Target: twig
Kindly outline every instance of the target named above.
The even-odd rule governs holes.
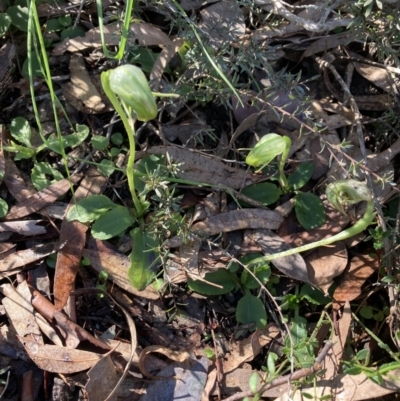
[[[328,341],[323,348],[317,357],[312,367],[307,368],[303,368],[297,371],[292,374],[286,375],[278,378],[265,387],[261,385],[257,392],[257,393],[261,392],[264,394],[269,390],[273,388],[284,384],[288,382],[294,381],[310,375],[323,369],[322,363],[330,349],[332,348],[334,342]],[[225,399],[224,401],[235,401],[241,399],[245,397],[250,397],[254,395],[254,394],[251,390],[237,393]]]
[[[281,16],[286,19],[290,22],[301,26],[308,31],[313,32],[321,32],[328,31],[334,29],[338,27],[347,26],[355,20],[352,18],[331,20],[325,23],[327,16],[340,2],[335,2],[334,5],[328,8],[319,22],[310,21],[300,17],[287,10],[281,0],[269,0],[273,7],[273,13]],[[267,3],[262,0],[256,0],[255,3],[261,7]]]

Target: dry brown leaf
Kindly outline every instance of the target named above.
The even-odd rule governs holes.
[[[220,1],[201,10],[200,14],[203,22],[200,26],[201,30],[208,34],[209,40],[209,44],[216,49],[220,48],[223,43],[230,42],[236,42],[239,36],[243,35],[245,32],[245,24],[243,12],[237,5],[235,1]]]
[[[290,246],[281,238],[270,230],[249,230],[245,232],[245,236],[258,245],[266,256],[290,249]],[[296,254],[272,260],[271,262],[276,268],[289,277],[302,282],[312,284],[312,282],[309,277],[305,261],[300,254]]]
[[[223,373],[226,374],[230,372],[246,362],[250,362],[261,352],[262,348],[269,344],[273,339],[277,337],[280,333],[279,329],[273,324],[269,324],[265,329],[257,330],[249,337],[243,340],[232,343],[232,349],[226,360],[223,363]]]
[[[21,337],[25,337],[29,336],[34,342],[43,344],[42,334],[34,316],[32,305],[19,294],[11,284],[4,284],[0,286],[0,290],[5,297],[1,300],[9,320],[16,332]]]
[[[67,193],[71,189],[71,185],[77,183],[82,177],[82,175],[71,176],[71,181],[67,179],[61,180],[38,192],[25,189],[22,190],[30,194],[26,197],[15,206],[11,208],[4,220],[13,220],[22,218],[40,210],[56,201],[59,198]],[[21,188],[22,183],[16,179],[12,179],[14,183],[19,182],[19,185],[15,189]],[[13,193],[8,184],[11,181],[7,178],[5,178],[9,190]]]
[[[61,242],[61,246],[58,242],[51,242],[49,243],[41,244],[25,250],[19,251],[3,257],[0,256],[0,276],[6,277],[10,275],[15,274],[24,269],[27,268],[30,263],[35,262],[42,259],[47,256],[58,251],[62,248],[63,244]]]
[[[69,374],[78,372],[92,368],[103,356],[101,354],[51,345],[42,345],[26,338],[18,337],[21,343],[32,360],[38,367],[45,371],[61,374]]]
[[[60,237],[60,243],[66,242],[65,247],[58,253],[55,271],[54,284],[54,291],[55,305],[58,309],[62,309],[66,303],[70,293],[74,286],[75,279],[80,263],[86,240],[86,232],[88,228],[87,224],[80,223],[79,221],[68,221],[64,219],[61,226]],[[102,193],[104,187],[108,179],[92,168],[86,172],[85,177],[76,191],[74,199],[71,200],[70,207],[72,207],[74,203],[89,196]]]
[[[212,235],[239,230],[248,229],[278,229],[284,220],[281,215],[275,211],[259,209],[249,209],[240,209],[218,214],[218,215],[207,218],[203,221],[193,224],[191,228],[193,232],[202,235]]]
[[[329,379],[334,379],[337,375],[339,373],[342,361],[342,357],[345,350],[346,343],[352,321],[352,319],[350,303],[347,300],[344,306],[342,315],[338,323],[338,334],[334,333],[334,334],[331,340],[333,342],[333,346],[328,355],[325,362],[325,367],[326,371],[324,377],[324,378]]]
[[[150,74],[150,86],[153,91],[158,92],[160,88],[161,79],[165,69],[167,65],[175,55],[178,51],[180,47],[185,43],[185,39],[181,38],[175,38],[172,42],[168,43],[165,47],[159,54],[153,66],[152,70]]]
[[[212,185],[223,185],[230,188],[239,189],[256,181],[258,177],[247,172],[243,169],[231,167],[218,159],[211,156],[207,155],[187,149],[173,146],[156,146],[148,149],[147,154],[165,155],[167,153],[174,162],[181,165],[176,175],[181,179],[188,180],[197,183],[204,183]]]
[[[7,158],[6,163],[4,181],[6,185],[8,190],[15,199],[19,202],[23,202],[29,200],[29,198],[35,195],[36,191],[32,184],[27,184],[22,178],[20,173],[13,160]],[[13,210],[11,208],[10,212]]]
[[[363,254],[358,254],[351,260],[349,270],[345,273],[341,282],[335,290],[333,297],[336,303],[342,303],[346,301],[350,302],[358,297],[361,293],[361,287],[365,282],[379,267],[378,259],[373,257],[368,254],[362,255]]]
[[[99,273],[103,270],[108,273],[108,279],[126,291],[136,296],[154,300],[159,299],[159,294],[155,291],[151,285],[143,291],[136,290],[132,285],[128,277],[127,270],[130,265],[130,259],[126,255],[109,250],[99,251],[95,249],[84,249],[82,255],[90,260],[91,267]]]
[[[347,250],[343,242],[338,242],[328,247],[320,247],[315,250],[309,255],[305,259],[310,266],[308,270],[309,277],[316,287],[317,287],[327,295],[327,291],[333,283],[333,279],[341,274],[346,268],[348,260]]]
[[[87,395],[89,401],[105,400],[110,393],[116,385],[118,381],[118,377],[116,371],[115,366],[112,361],[111,357],[108,355],[100,360],[87,372],[88,381],[85,387],[85,391]],[[117,401],[117,394],[116,394],[109,398],[109,401]]]
[[[151,24],[145,23],[135,23],[130,25],[130,33],[128,36],[128,42],[137,42],[141,46],[165,46],[169,44],[170,40],[166,34],[160,29]],[[58,56],[65,54],[67,52],[75,53],[90,48],[100,48],[102,45],[99,27],[87,31],[84,37],[78,37],[71,39],[66,39],[61,43],[55,46],[53,50],[53,55]],[[119,24],[112,24],[104,27],[104,40],[107,46],[116,46],[119,44],[122,26]]]
[[[82,340],[87,340],[95,346],[103,349],[107,351],[111,348],[108,346],[81,327],[72,321],[62,312],[57,309],[55,305],[54,305],[36,290],[32,289],[32,298],[31,303],[36,310],[49,321],[57,325],[59,328],[64,339],[65,343],[68,348],[76,348]],[[51,333],[53,337],[55,336]]]
[[[96,77],[90,75],[87,70],[82,55],[72,54],[69,66],[70,70],[71,80],[69,83],[65,83],[62,87],[62,92],[67,101],[75,108],[79,111],[86,113],[103,113],[110,110],[104,102],[100,93],[93,81]],[[100,84],[99,78],[98,83]]]
[[[30,236],[42,234],[46,233],[45,227],[38,225],[44,221],[42,220],[23,220],[21,221],[0,222],[0,232],[13,232],[17,233],[21,235]]]
[[[349,43],[362,36],[362,31],[358,32],[354,31],[346,31],[341,33],[335,34],[331,34],[323,37],[315,41],[306,49],[302,55],[301,60],[306,57],[308,57],[317,53],[320,53],[332,48],[348,44]]]

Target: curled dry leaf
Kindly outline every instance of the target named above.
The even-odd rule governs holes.
[[[0,232],[13,232],[17,233],[21,235],[30,236],[42,234],[46,233],[46,228],[37,224],[44,222],[41,220],[22,220],[24,221],[2,222],[0,224]]]
[[[365,282],[379,267],[378,259],[373,257],[368,254],[358,254],[351,260],[349,270],[345,273],[343,278],[333,295],[335,302],[340,303],[347,301],[351,301],[357,298],[361,293],[361,287]]]
[[[249,230],[245,232],[245,236],[255,243],[256,245],[260,247],[265,256],[288,250],[290,247],[284,240],[270,230]],[[302,256],[298,254],[294,254],[292,255],[272,260],[271,263],[279,270],[287,276],[305,283],[313,284],[308,275],[306,264]]]
[[[166,347],[158,345],[153,345],[147,347],[143,349],[140,355],[138,365],[141,372],[145,377],[153,379],[160,379],[160,377],[155,376],[149,373],[145,365],[146,360],[148,355],[152,353],[160,353],[165,356],[174,361],[178,362],[182,362],[186,361],[190,358],[190,354],[186,352],[182,351],[174,351]]]
[[[226,360],[223,363],[223,373],[226,374],[232,371],[244,363],[252,361],[261,351],[263,347],[267,345],[280,334],[279,328],[278,328],[273,324],[269,324],[265,329],[257,330],[249,337],[243,340],[234,342],[232,345],[232,349]]]
[[[62,91],[67,101],[79,111],[92,114],[103,113],[110,110],[109,109],[103,100],[98,88],[100,88],[100,81],[97,75],[97,82],[95,81],[96,77],[89,74],[87,70],[82,56],[73,54],[70,61],[69,68],[70,68],[71,82],[67,83],[62,86]]]

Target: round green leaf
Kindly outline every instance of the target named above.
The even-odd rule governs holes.
[[[99,170],[104,176],[109,177],[115,170],[115,164],[111,161],[107,159],[103,159],[98,167]]]
[[[314,164],[310,162],[305,162],[301,164],[300,164],[294,173],[289,176],[288,178],[288,182],[292,189],[296,191],[297,190],[304,186],[310,179],[314,171]]]
[[[49,19],[47,22],[46,27],[46,31],[49,32],[55,32],[60,30],[63,29],[63,25],[59,22],[58,18],[53,18],[55,19]]]
[[[7,13],[11,19],[12,24],[17,28],[23,32],[27,32],[28,20],[28,9],[27,7],[23,7],[16,5],[17,6],[12,6],[7,9]]]
[[[261,203],[266,206],[275,203],[279,198],[281,194],[280,189],[276,185],[272,183],[268,183],[264,182],[265,183],[260,183],[252,185],[246,187],[240,192],[244,195]],[[239,200],[240,204],[243,206],[249,206],[245,201]]]
[[[4,13],[0,13],[0,37],[4,36],[8,29],[12,21],[10,16],[8,14]]]
[[[373,311],[372,307],[368,306],[363,306],[360,310],[359,312],[362,317],[366,319],[372,319],[374,314]]]
[[[301,192],[295,196],[295,208],[296,216],[300,224],[307,230],[313,229],[319,227],[325,223],[325,210],[322,202],[319,197],[314,194],[310,193],[305,193]]]
[[[76,37],[84,37],[85,35],[85,31],[82,27],[78,27],[72,28],[74,27],[69,27],[63,30],[62,30],[60,35],[61,41],[67,38],[72,39]]]
[[[70,210],[67,216],[67,220],[70,221],[77,220],[83,223],[90,222],[94,221],[109,210],[117,206],[117,205],[104,195],[92,195],[77,202]]]
[[[16,118],[12,120],[10,127],[10,132],[13,138],[28,147],[32,147],[31,142],[31,128],[29,123],[25,118],[21,117],[16,117]]]
[[[124,136],[119,132],[115,132],[111,137],[111,142],[115,145],[119,146],[123,144],[124,140]]]
[[[121,233],[131,226],[135,221],[133,217],[127,208],[122,206],[118,206],[103,214],[96,220],[92,227],[92,233],[93,237],[97,239],[104,240],[109,239]]]
[[[231,273],[225,269],[218,269],[217,271],[208,273],[205,274],[204,280],[208,282],[216,284],[222,287],[222,288],[214,286],[203,281],[197,280],[188,279],[187,283],[190,289],[201,294],[208,295],[220,295],[228,293],[235,288],[236,284]]]
[[[36,51],[33,51],[29,54],[31,54],[32,74],[33,77],[40,77],[42,76],[42,72],[40,66],[39,57]],[[22,69],[22,73],[25,78],[29,78],[29,63],[28,58],[26,58],[23,64]]]
[[[253,324],[252,330],[257,328],[261,329],[265,327],[267,323],[267,317],[265,308],[261,300],[253,295],[248,291],[246,291],[245,295],[239,300],[236,311],[236,318],[238,322],[245,324]]]
[[[91,142],[95,150],[105,150],[108,146],[109,142],[108,138],[101,135],[95,135],[91,137]]]
[[[60,16],[58,19],[58,21],[63,27],[67,27],[71,25],[72,23],[72,19],[71,15],[67,14],[69,15]]]
[[[61,180],[64,178],[60,172],[52,167],[51,167],[49,163],[45,162],[40,162],[35,165],[32,170],[31,175],[32,182],[36,189],[39,191],[46,188],[52,184]],[[48,176],[53,177],[53,179],[49,179]]]
[[[8,211],[8,205],[6,201],[0,198],[0,218],[5,217],[7,215]]]

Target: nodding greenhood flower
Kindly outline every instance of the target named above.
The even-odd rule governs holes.
[[[117,67],[109,72],[109,82],[111,90],[119,96],[120,100],[132,109],[136,115],[138,120],[143,121],[148,121],[155,118],[158,112],[156,103],[152,94],[146,77],[140,68],[128,64]]]

